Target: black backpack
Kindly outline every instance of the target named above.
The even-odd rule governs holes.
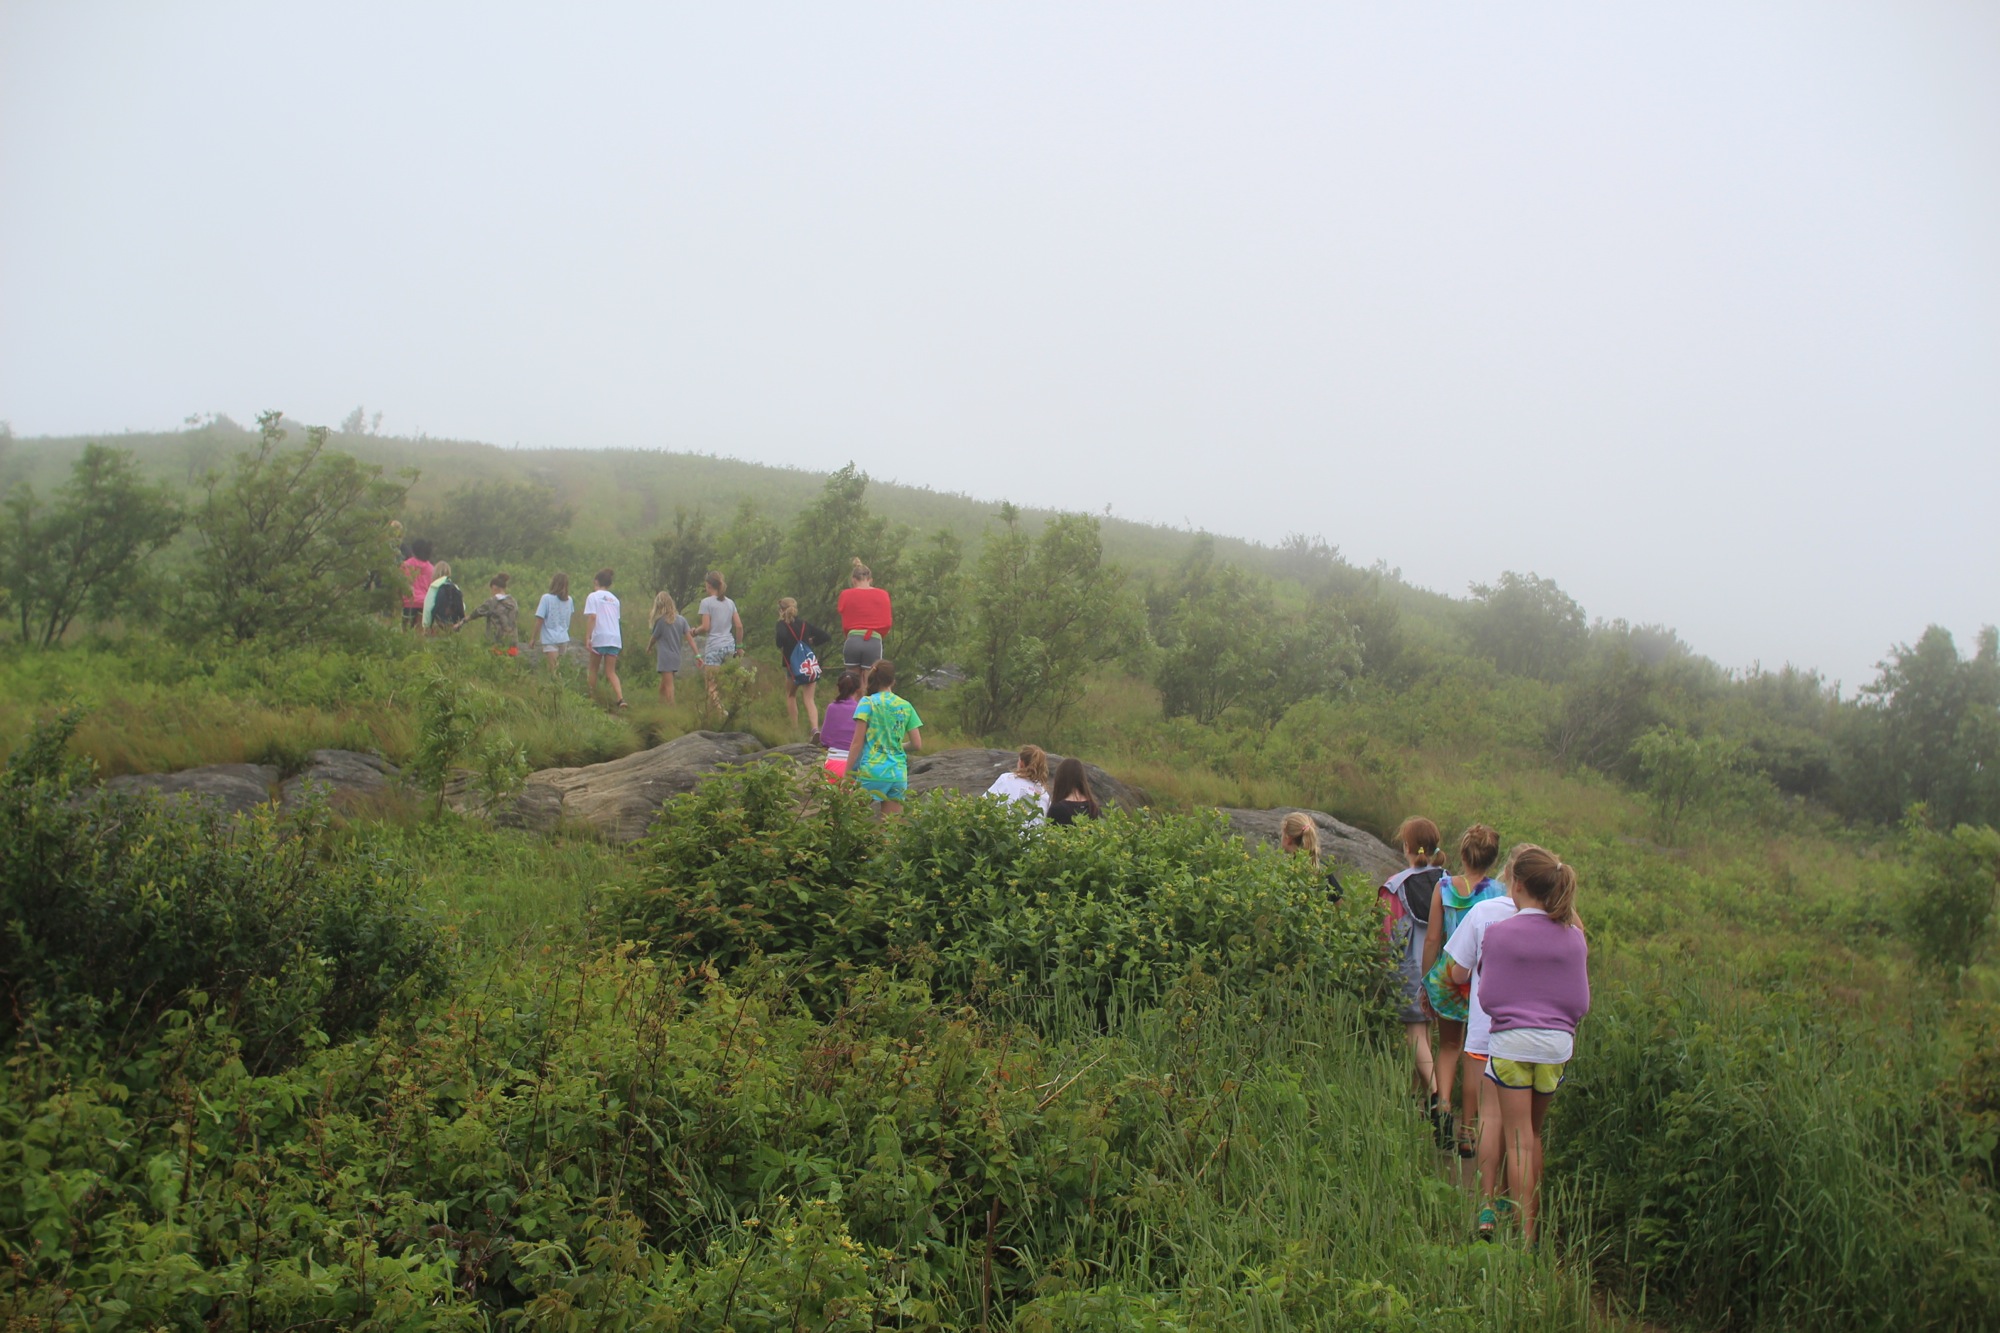
[[[466,614],[462,592],[455,583],[447,582],[438,587],[432,610],[432,624],[458,624],[464,621]]]
[[[1401,892],[1410,915],[1417,926],[1427,929],[1435,888],[1446,872],[1440,867],[1431,867],[1415,871],[1401,882]]]

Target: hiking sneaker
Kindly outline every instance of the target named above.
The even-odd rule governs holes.
[[[1496,1238],[1498,1219],[1495,1208],[1489,1205],[1481,1208],[1477,1216],[1476,1237],[1481,1242],[1493,1242]]]

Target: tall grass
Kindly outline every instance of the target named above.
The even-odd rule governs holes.
[[[1808,990],[1752,997],[1743,985],[1696,975],[1669,986],[1601,988],[1571,1079],[1554,1105],[1551,1168],[1573,1190],[1582,1223],[1601,1243],[1603,1272],[1640,1312],[1688,1317],[1713,1326],[1842,1330],[1990,1329],[2000,1304],[2000,1205],[1972,1180],[1987,1144],[1971,1141],[1939,1098],[1957,1068],[1939,1009],[1919,1010],[1904,1026],[1880,1027],[1829,1013],[1826,995]]]

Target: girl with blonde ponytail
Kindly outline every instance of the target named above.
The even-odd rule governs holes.
[[[1521,1204],[1524,1237],[1532,1243],[1537,1233],[1543,1146],[1542,1131],[1547,1109],[1573,1055],[1575,1032],[1590,1005],[1587,944],[1576,911],[1576,873],[1553,853],[1533,844],[1518,848],[1509,863],[1508,888],[1517,910],[1514,916],[1487,928],[1479,962],[1479,997],[1491,1023],[1486,1077],[1498,1087],[1506,1175]]]

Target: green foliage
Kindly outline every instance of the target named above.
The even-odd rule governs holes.
[[[1728,811],[1743,812],[1755,809],[1769,797],[1768,784],[1747,766],[1741,746],[1725,738],[1714,736],[1696,737],[1676,729],[1657,727],[1638,738],[1631,748],[1643,778],[1661,840],[1676,845],[1690,818],[1709,817]]]
[[[903,678],[911,679],[945,662],[961,642],[965,617],[966,580],[962,573],[963,545],[949,529],[940,529],[921,545],[905,555],[894,602],[893,657]]]
[[[685,615],[698,603],[705,575],[711,566],[714,547],[704,514],[698,508],[691,512],[684,507],[677,507],[670,527],[653,540],[651,558],[654,589],[668,591]],[[697,618],[689,615],[692,624]]]
[[[850,462],[828,477],[819,496],[792,521],[784,546],[787,595],[797,598],[802,616],[819,625],[838,629],[837,604],[839,593],[849,586],[851,562],[857,557],[871,569],[877,586],[902,590],[898,582],[899,565],[907,533],[870,511],[865,498],[870,479]]]
[[[1508,570],[1492,585],[1473,585],[1470,621],[1473,639],[1479,651],[1505,671],[1546,680],[1562,680],[1586,650],[1588,633],[1583,609],[1553,581],[1532,573],[1524,575]]]
[[[452,490],[437,507],[413,520],[410,535],[430,538],[438,554],[452,561],[518,562],[543,556],[558,547],[574,517],[574,508],[561,502],[553,487],[543,483],[486,480],[469,482]]]
[[[1919,958],[1956,982],[1980,955],[1993,926],[1997,895],[2000,891],[2000,830],[1960,825],[1947,832],[1931,827],[1926,807],[1913,806],[1905,820],[1904,837],[1910,871],[1898,904],[1900,921]]]
[[[1842,1330],[1987,1328],[2000,1301],[2000,1217],[1988,1197],[1960,1189],[1961,1148],[1927,1101],[1946,1069],[1933,1024],[1874,1031],[1830,1012],[1828,995],[1768,994],[1759,984],[1745,1002],[1719,1000],[1687,984],[1637,992],[1600,986],[1572,1074],[1553,1106],[1548,1137],[1550,1170],[1569,1184],[1582,1214],[1575,1221],[1604,1239],[1599,1272],[1622,1291],[1644,1294],[1646,1312],[1678,1313],[1705,1326]]]
[[[1089,670],[1120,656],[1139,635],[1135,606],[1124,590],[1125,572],[1104,561],[1098,520],[1084,515],[1059,515],[1034,539],[1020,529],[1019,512],[1010,505],[1001,510],[1002,530],[988,535],[971,586],[966,642],[972,677],[958,694],[967,729],[981,736],[1002,733],[1017,727],[1032,713],[1053,728],[1082,696]]]
[[[27,483],[20,484],[8,495],[0,522],[0,581],[21,642],[49,646],[59,642],[79,614],[101,621],[145,607],[150,589],[143,572],[144,562],[177,534],[183,518],[168,489],[144,482],[132,453],[91,444],[77,458],[70,478],[47,505],[39,501]]]
[[[1950,632],[1932,625],[1914,646],[1898,646],[1882,665],[1880,677],[1863,691],[1865,704],[1845,737],[1855,774],[1849,785],[1850,807],[1875,819],[1892,819],[1907,804],[1923,803],[1941,823],[2000,823],[2000,632],[1986,627],[1971,658],[1962,660]]]
[[[483,722],[479,710],[456,676],[441,665],[433,665],[426,674],[418,716],[419,729],[416,749],[408,769],[408,778],[417,789],[432,795],[434,816],[442,816],[447,787],[460,763],[471,754]]]
[[[0,1074],[0,1235],[10,1251],[9,1317],[181,1327],[250,1320],[267,1326],[633,1328],[1039,1328],[1321,1327],[1332,1310],[1343,1327],[1471,1332],[1586,1328],[1588,1289],[1551,1261],[1473,1251],[1457,1237],[1461,1200],[1429,1178],[1432,1154],[1350,1002],[1297,985],[1232,997],[1198,985],[1102,1034],[987,1020],[930,1001],[920,987],[860,975],[827,1017],[802,1013],[775,972],[731,982],[628,948],[516,960],[481,975],[453,1002],[260,1078],[243,1070],[224,1025],[185,1021],[168,1031],[158,1059],[118,1067],[44,1046],[24,1050]]]
[[[327,430],[311,427],[305,448],[281,450],[286,434],[277,411],[261,415],[259,449],[239,456],[227,476],[210,473],[190,520],[200,542],[190,579],[193,623],[236,641],[263,638],[324,639],[349,631],[361,613],[393,608],[401,581],[389,526],[403,502],[409,483],[384,480],[382,470],[326,448]]]
[[[517,744],[506,731],[496,730],[483,739],[473,756],[473,789],[478,795],[482,809],[491,812],[502,810],[521,792],[531,771],[526,748]]]
[[[770,766],[718,778],[667,804],[642,852],[642,875],[625,908],[630,930],[729,968],[761,955],[789,960],[816,976],[840,976],[857,967],[894,966],[953,994],[1059,992],[1099,1013],[1118,1003],[1154,1003],[1191,971],[1246,979],[1293,972],[1370,999],[1382,989],[1381,959],[1372,911],[1337,907],[1327,899],[1323,881],[1295,860],[1248,850],[1218,819],[1113,816],[1073,828],[1026,829],[1022,810],[999,801],[938,794],[916,802],[899,822],[877,823],[862,792]]]
[[[161,1014],[185,1006],[225,1014],[252,1066],[268,1067],[324,1036],[338,1037],[370,1025],[405,987],[434,991],[443,979],[439,941],[397,886],[394,867],[366,857],[331,858],[307,820],[268,813],[231,821],[204,807],[86,791],[62,752],[79,719],[71,712],[46,723],[10,758],[0,785],[0,965],[10,996],[0,1012],[0,1030],[17,1039],[98,1032],[138,1041]]]
[[[1325,610],[1282,615],[1268,583],[1230,564],[1216,562],[1213,539],[1201,537],[1171,583],[1153,588],[1147,600],[1159,647],[1154,673],[1166,717],[1189,716],[1205,726],[1235,707],[1269,727],[1304,699],[1335,694],[1361,667],[1361,651],[1341,619]]]

